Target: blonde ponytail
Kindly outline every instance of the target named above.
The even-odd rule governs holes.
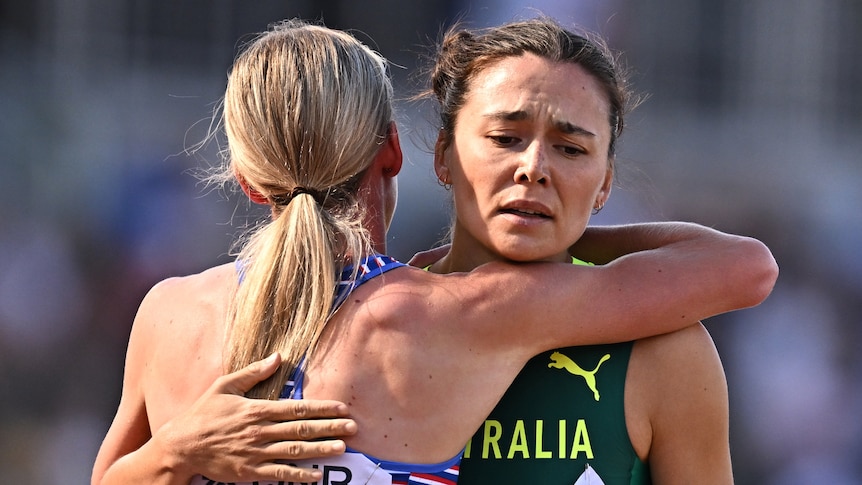
[[[392,115],[392,90],[383,59],[348,34],[296,21],[289,21],[276,25],[247,46],[234,63],[224,101],[224,125],[228,141],[228,163],[222,172],[235,174],[272,205],[273,219],[250,236],[237,257],[241,280],[229,313],[225,355],[226,371],[235,371],[278,350],[284,361],[276,375],[254,387],[249,396],[276,400],[291,371],[304,359],[311,356],[332,313],[338,279],[343,269],[371,252],[370,236],[363,226],[364,209],[357,197],[361,179],[379,149]]]

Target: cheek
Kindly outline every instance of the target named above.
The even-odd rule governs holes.
[[[472,194],[473,197],[477,197],[481,194],[487,194],[493,191],[496,181],[500,174],[494,172],[493,167],[487,163],[468,163],[452,167],[453,169],[453,190],[467,194]]]
[[[450,169],[454,175],[462,177],[470,183],[479,183],[495,176],[502,167],[499,157],[492,157],[488,152],[488,147],[481,138],[474,136],[467,136],[456,137],[450,162]]]
[[[562,189],[567,207],[579,214],[583,212],[590,213],[603,186],[604,182],[604,171],[599,175],[596,173],[584,174],[580,177],[572,177],[572,183],[568,184]]]
[[[501,186],[494,174],[487,171],[480,172],[472,172],[465,174],[458,187],[453,186],[455,200],[460,203],[460,208],[468,210],[474,208],[480,212],[484,212],[494,205],[497,194],[501,191]]]

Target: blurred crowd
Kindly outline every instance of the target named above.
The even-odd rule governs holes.
[[[407,10],[397,1],[171,1],[49,0],[27,3],[2,0],[0,4],[0,385],[0,483],[84,483],[119,398],[125,347],[136,307],[149,287],[166,276],[191,273],[229,258],[234,236],[263,215],[236,193],[200,184],[194,171],[218,159],[217,145],[188,153],[209,129],[210,115],[224,87],[226,70],[243,35],[263,30],[269,22],[289,17],[320,18],[333,27],[350,29],[393,61],[393,75],[404,99],[417,90],[411,77],[424,46],[458,16],[474,24],[493,24],[541,12],[604,34],[633,69],[635,89],[650,96],[633,114],[619,150],[617,187],[596,225],[659,219],[689,220],[759,238],[773,249],[782,271],[773,295],[762,306],[707,321],[727,371],[730,390],[732,451],[737,482],[773,485],[862,483],[862,357],[859,350],[862,339],[862,106],[862,36],[856,27],[862,8],[855,0],[726,1],[690,0],[536,1],[528,9],[520,2],[416,2]],[[405,100],[398,113],[408,163],[400,177],[401,197],[389,245],[394,256],[405,259],[445,237],[449,207],[445,192],[434,182],[429,149],[431,115]]]

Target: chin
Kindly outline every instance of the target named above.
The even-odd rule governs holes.
[[[557,261],[555,262],[563,261],[567,256],[567,252],[543,250],[534,246],[514,246],[502,248],[497,252],[501,257],[507,260],[519,262]]]

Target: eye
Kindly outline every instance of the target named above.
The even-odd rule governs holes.
[[[512,136],[504,135],[489,135],[488,137],[495,145],[503,147],[511,146],[517,143],[520,140]]]
[[[559,148],[565,155],[570,156],[576,156],[588,153],[583,149],[577,146],[564,145],[560,145]]]

